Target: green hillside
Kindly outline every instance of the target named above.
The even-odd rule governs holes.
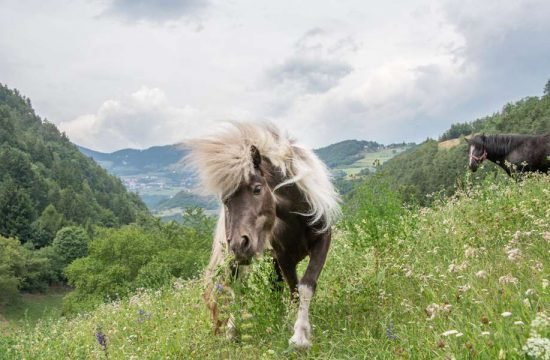
[[[467,143],[461,139],[456,146],[438,146],[438,142],[434,140],[428,140],[417,147],[399,154],[381,166],[380,171],[397,187],[407,196],[408,200],[422,204],[429,204],[432,198],[425,196],[434,193],[452,194],[461,183],[461,179],[467,171],[468,153]],[[501,111],[490,116],[478,119],[472,122],[455,124],[441,137],[441,142],[474,133],[484,132],[488,134],[510,133],[539,134],[550,132],[550,92],[541,97],[529,97],[519,101],[505,105]],[[505,172],[487,160],[482,170],[476,173],[476,178],[481,179],[489,175],[493,177],[506,176]]]
[[[550,177],[538,176],[516,183],[511,179],[468,186],[454,197],[433,204],[432,208],[406,210],[400,206],[400,196],[383,183],[372,182],[358,190],[356,201],[348,208],[345,222],[339,227],[311,309],[313,328],[313,347],[309,352],[295,353],[287,344],[297,305],[287,307],[287,294],[273,294],[269,280],[271,266],[263,260],[255,264],[253,275],[245,279],[243,297],[223,313],[233,312],[241,325],[240,342],[229,342],[222,336],[214,336],[201,298],[202,284],[197,280],[177,281],[159,291],[140,290],[129,299],[103,305],[90,313],[75,318],[43,321],[33,328],[19,330],[0,339],[0,351],[6,359],[32,358],[47,359],[73,358],[84,359],[176,358],[217,359],[274,359],[297,358],[320,359],[498,359],[536,358],[547,358],[550,349],[544,345],[549,335],[548,257],[547,250],[550,239],[550,216],[546,204],[550,203]]]
[[[22,96],[15,90],[11,90],[0,84],[0,235],[8,237],[17,237],[22,243],[31,242],[38,247],[50,244],[57,230],[66,225],[90,225],[116,226],[133,222],[138,214],[147,212],[145,206],[135,194],[129,193],[118,179],[110,175],[93,161],[80,153],[64,134],[59,132],[55,126],[35,114],[29,99]]]

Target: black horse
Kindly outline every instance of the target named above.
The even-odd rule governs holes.
[[[538,135],[486,135],[482,134],[473,137],[467,141],[469,145],[469,167],[474,173],[483,160],[488,159],[503,168],[510,177],[513,172],[523,173],[539,171],[546,174],[550,168],[550,134]]]

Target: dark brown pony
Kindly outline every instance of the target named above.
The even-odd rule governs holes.
[[[225,323],[218,318],[214,274],[228,254],[232,254],[239,264],[248,264],[251,259],[260,254],[267,248],[271,248],[277,269],[288,285],[292,293],[299,295],[299,308],[293,334],[289,341],[291,345],[305,349],[311,345],[311,328],[309,320],[309,306],[316,287],[318,278],[324,265],[331,240],[331,227],[340,213],[339,198],[330,181],[328,170],[312,151],[301,147],[271,124],[243,123],[233,123],[213,136],[186,142],[191,150],[189,160],[197,169],[205,191],[217,195],[222,204],[215,234],[211,259],[206,272],[207,290],[204,296],[212,315],[216,333]],[[309,255],[309,263],[302,279],[298,279],[296,269],[298,263]],[[236,334],[233,322],[228,318],[226,331],[231,338]]]
[[[485,158],[491,161],[503,168],[510,177],[515,172],[521,173],[538,171],[547,173],[550,168],[550,134],[543,135],[477,135],[468,140],[469,147],[469,167],[474,173]]]

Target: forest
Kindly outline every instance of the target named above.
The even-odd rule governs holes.
[[[94,161],[82,154],[76,146],[51,123],[35,114],[30,99],[4,85],[0,86],[0,306],[19,301],[20,292],[46,291],[50,285],[76,286],[79,290],[71,294],[67,301],[76,298],[87,304],[91,303],[89,294],[95,295],[95,303],[124,294],[128,291],[155,281],[150,279],[164,275],[187,276],[196,273],[198,264],[203,264],[209,244],[204,243],[208,236],[210,220],[200,211],[189,210],[187,214],[188,224],[195,221],[192,233],[189,226],[172,224],[161,224],[150,215],[146,207],[136,194],[128,191],[118,178],[110,175]],[[76,261],[71,271],[64,269],[75,260],[84,257],[89,260],[80,266],[93,271],[90,275],[98,277],[87,281],[95,284],[84,287],[84,272],[79,270]],[[68,304],[65,309],[76,307]],[[98,250],[102,243],[106,248]],[[176,253],[173,249],[185,249]],[[193,258],[187,255],[196,252]]]

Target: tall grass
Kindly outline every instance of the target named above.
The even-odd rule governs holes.
[[[127,300],[100,306],[97,310],[74,318],[43,322],[0,340],[0,354],[6,359],[107,359],[206,359],[261,359],[284,358],[339,359],[483,359],[550,358],[548,306],[549,302],[550,176],[534,176],[517,183],[513,181],[466,186],[453,197],[436,200],[433,207],[413,210],[398,208],[384,214],[371,199],[393,199],[391,189],[382,187],[369,194],[367,189],[354,195],[364,199],[356,204],[357,218],[336,230],[335,238],[311,308],[311,321],[313,325],[313,347],[307,352],[296,352],[287,346],[296,310],[287,300],[288,292],[272,293],[268,261],[259,261],[240,289],[241,297],[227,311],[240,314],[240,341],[232,342],[211,334],[211,326],[201,299],[202,284],[196,280],[175,283],[158,291],[140,291]]]

